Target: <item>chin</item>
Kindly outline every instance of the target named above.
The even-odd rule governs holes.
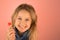
[[[27,30],[20,30],[21,33],[23,33]]]

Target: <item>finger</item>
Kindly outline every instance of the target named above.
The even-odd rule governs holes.
[[[16,31],[12,28],[10,28],[9,31]]]
[[[8,35],[15,34],[15,30],[11,29],[9,29],[9,31],[7,33]]]
[[[12,34],[7,36],[8,38],[12,38],[16,36],[15,35],[13,32]]]
[[[15,35],[13,34],[8,37],[10,40],[15,40]]]
[[[16,32],[12,31],[8,33],[10,34],[8,35],[15,34],[15,33]]]
[[[15,37],[15,34],[12,34],[8,37]]]

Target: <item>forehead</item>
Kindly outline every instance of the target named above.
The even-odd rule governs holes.
[[[28,11],[24,10],[20,10],[17,17],[31,17],[30,13]]]

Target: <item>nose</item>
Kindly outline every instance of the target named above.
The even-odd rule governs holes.
[[[26,22],[21,22],[20,26],[23,27],[27,26],[26,25]]]

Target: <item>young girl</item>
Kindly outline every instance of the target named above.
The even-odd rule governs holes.
[[[37,32],[36,27],[37,17],[35,13],[36,13],[34,9],[31,5],[26,4],[22,4],[18,6],[15,11],[13,15],[12,16],[12,26],[11,24],[7,34],[7,39],[10,40],[37,40]]]

